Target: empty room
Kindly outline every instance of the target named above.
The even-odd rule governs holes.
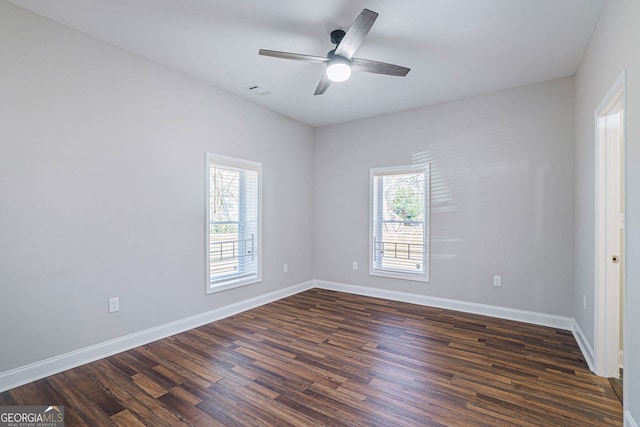
[[[633,0],[462,0],[348,1],[272,0],[0,0],[0,426],[175,426],[638,426],[640,422],[640,93],[640,2]]]

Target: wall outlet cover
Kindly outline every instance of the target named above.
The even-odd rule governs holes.
[[[119,297],[112,297],[114,298],[109,298],[109,313],[111,313],[119,311]]]

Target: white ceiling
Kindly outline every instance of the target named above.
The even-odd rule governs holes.
[[[267,108],[313,126],[325,125],[435,104],[571,75],[575,73],[606,0],[290,0],[9,0],[10,2]],[[324,65],[258,56],[260,48],[324,56],[332,47],[328,34],[336,28],[347,29],[364,7],[381,14],[355,56],[409,67],[412,71],[404,78],[354,72],[349,81],[332,85],[324,95],[314,96],[314,90],[324,71]],[[247,90],[252,84],[268,89],[272,94],[259,96]]]

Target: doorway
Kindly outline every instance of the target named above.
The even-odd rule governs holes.
[[[625,99],[626,75],[624,71],[614,84],[595,111],[596,139],[596,222],[595,262],[596,266],[595,309],[595,370],[598,375],[611,378],[621,378],[624,364],[624,252],[624,222],[625,202],[624,197],[625,133]]]

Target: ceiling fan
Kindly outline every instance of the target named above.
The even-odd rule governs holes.
[[[395,76],[406,76],[411,69],[405,67],[366,59],[352,57],[361,45],[366,37],[379,14],[368,9],[364,9],[346,32],[338,29],[331,32],[331,42],[337,46],[328,53],[326,57],[270,50],[260,49],[259,55],[268,56],[285,59],[326,64],[326,70],[315,91],[314,95],[324,94],[332,82],[346,81],[350,76],[352,70]]]

